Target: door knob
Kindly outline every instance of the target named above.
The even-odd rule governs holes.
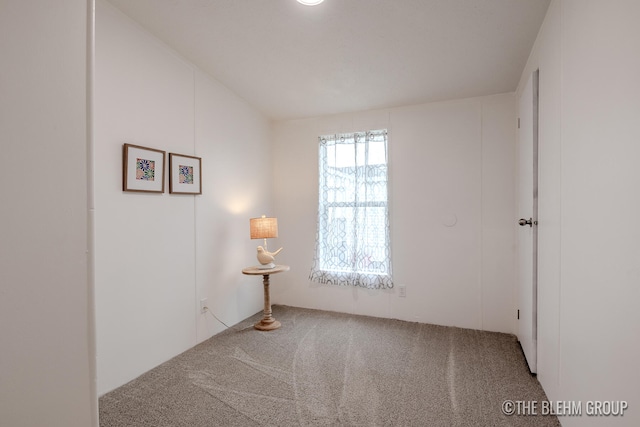
[[[522,226],[529,225],[531,228],[533,224],[532,219],[532,218],[527,219],[529,220],[525,219],[520,219],[518,222],[519,225]]]

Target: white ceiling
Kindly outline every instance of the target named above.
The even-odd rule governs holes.
[[[186,58],[211,75],[272,119],[291,119],[501,93],[514,91],[548,6],[550,0],[326,0],[318,6],[304,6],[293,0],[109,0],[116,6]]]

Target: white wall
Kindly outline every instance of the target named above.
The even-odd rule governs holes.
[[[203,177],[203,184],[208,189],[204,197],[196,197],[196,288],[197,298],[207,298],[209,306],[218,317],[228,325],[247,318],[263,308],[262,280],[240,274],[242,268],[256,264],[256,242],[249,239],[249,218],[271,213],[271,124],[259,113],[218,82],[209,78],[197,69],[195,84],[196,92],[196,152],[206,160],[206,173]],[[225,328],[211,316],[198,316],[197,338],[200,342]]]
[[[563,417],[561,421],[564,426],[615,425],[640,425],[640,413],[635,409],[640,403],[640,371],[637,366],[640,355],[639,327],[640,313],[636,306],[640,296],[640,230],[633,221],[640,216],[640,202],[637,197],[640,174],[637,160],[640,156],[639,100],[640,50],[640,3],[633,1],[562,0],[553,2],[522,78],[520,88],[531,70],[540,67],[540,173],[539,330],[539,379],[551,400],[628,400],[630,408],[623,418]]]
[[[268,177],[271,169],[269,152],[270,128],[267,120],[218,83],[210,79],[105,1],[98,1],[96,22],[95,128],[96,270],[98,393],[102,394],[121,385],[223,329],[211,316],[199,313],[199,299],[206,298],[211,309],[227,324],[233,324],[260,310],[262,290],[240,273],[242,268],[252,263],[255,250],[248,237],[248,218],[269,210],[270,189]],[[122,192],[122,143],[132,143],[176,153],[202,157],[203,195],[168,195],[168,182],[164,195]]]
[[[274,126],[274,202],[280,228],[280,243],[285,249],[279,256],[279,262],[291,265],[291,272],[276,277],[272,289],[274,301],[282,304],[496,331],[515,332],[513,249],[515,204],[514,169],[515,107],[513,94],[495,96],[301,120],[278,122]],[[320,285],[307,281],[313,257],[316,224],[318,184],[317,137],[323,134],[379,128],[389,128],[390,205],[394,282],[407,285],[407,298],[400,298],[396,290],[370,291],[357,288]],[[458,216],[455,227],[443,226],[443,218],[452,214]]]
[[[1,146],[0,201],[0,426],[34,426],[85,427],[95,424],[97,412],[91,360],[93,356],[87,252],[87,49],[88,17],[86,0],[67,0],[56,2],[27,2],[20,0],[5,0],[0,7],[0,142]]]

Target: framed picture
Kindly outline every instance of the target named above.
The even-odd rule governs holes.
[[[202,194],[201,171],[201,158],[192,156],[170,153],[169,156],[169,192],[173,194]]]
[[[123,191],[164,193],[164,187],[165,151],[129,144],[123,144]]]

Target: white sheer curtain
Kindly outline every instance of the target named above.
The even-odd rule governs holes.
[[[310,275],[310,280],[324,284],[350,285],[376,289],[393,287],[390,248],[387,179],[387,130],[320,136],[319,141],[319,206],[314,263]]]

